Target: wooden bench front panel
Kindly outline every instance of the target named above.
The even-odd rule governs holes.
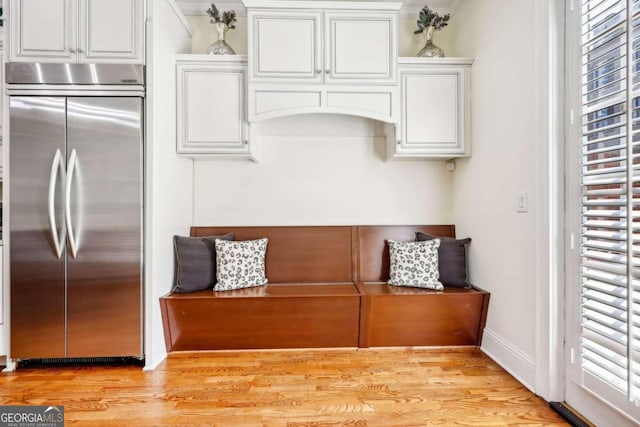
[[[266,289],[266,295],[249,296],[233,296],[234,292],[240,295],[259,288],[227,292],[222,296],[213,297],[211,290],[180,295],[171,295],[162,299],[167,351],[238,349],[316,348],[339,347],[358,347],[360,298],[354,284],[328,285],[269,285]]]
[[[366,295],[363,297],[360,347],[413,346],[480,345],[485,322],[489,297],[488,293],[475,289],[446,288],[443,292],[391,286],[382,283],[359,285]]]

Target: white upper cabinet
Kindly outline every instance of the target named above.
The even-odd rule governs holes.
[[[239,55],[185,55],[181,54],[177,56],[177,153],[184,156],[255,160],[254,146],[249,139],[249,128],[246,118],[246,57]]]
[[[470,155],[471,146],[470,129],[470,75],[472,60],[456,58],[435,59],[417,58],[401,58],[399,62],[400,90],[400,123],[392,133],[388,134],[388,155],[393,158],[450,158]]]
[[[325,59],[325,82],[346,84],[351,83],[381,84],[394,83],[397,57],[397,22],[396,13],[356,12],[326,12],[325,17],[326,26],[325,30],[326,38]]]
[[[321,45],[321,14],[316,12],[284,12],[262,11],[251,16],[251,22],[249,38],[250,49],[254,52],[254,57],[252,73],[254,80],[263,80],[267,81],[280,80],[318,83],[322,80]]]
[[[334,84],[396,84],[397,43],[397,19],[400,3],[297,1],[278,1],[246,0],[244,4],[247,8],[248,22],[249,82],[280,82]]]
[[[144,0],[79,0],[80,8],[78,51],[80,58],[79,62],[94,62],[143,63],[144,41]]]
[[[61,0],[14,0],[9,3],[10,10],[9,25],[11,29],[10,40],[11,45],[10,56],[10,61],[70,62],[74,62],[76,57],[75,47],[77,46],[76,13],[77,1]]]
[[[399,115],[395,106],[399,91],[397,83],[397,18],[401,3],[297,0],[245,0],[248,22],[248,121],[252,122],[295,114],[318,113],[347,114],[389,122],[397,122]]]
[[[144,0],[11,0],[10,5],[10,16],[8,25],[10,29],[10,60],[20,62],[49,62],[144,63]]]

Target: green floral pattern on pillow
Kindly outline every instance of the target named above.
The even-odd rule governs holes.
[[[420,242],[400,242],[392,240],[388,240],[390,259],[390,278],[387,284],[398,286],[407,286],[438,290],[444,290],[443,284],[439,281],[438,258],[438,250],[440,243],[440,239],[433,240]]]
[[[217,282],[214,288],[215,291],[225,291],[264,285],[269,281],[265,276],[265,258],[268,241],[267,237],[262,239],[246,241],[233,241],[215,240],[217,271]]]

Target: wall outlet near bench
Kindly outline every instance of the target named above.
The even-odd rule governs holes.
[[[528,199],[527,192],[518,192],[517,195],[517,202],[516,211],[519,213],[524,213],[528,212]]]
[[[450,160],[446,162],[446,169],[448,172],[452,172],[455,171],[455,162],[454,160]]]

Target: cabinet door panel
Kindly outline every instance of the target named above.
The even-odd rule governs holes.
[[[405,119],[407,123],[406,134],[406,144],[456,145],[457,137],[457,123],[458,99],[457,94],[458,82],[457,75],[424,75],[420,76],[406,76],[406,104]]]
[[[396,149],[396,154],[409,157],[440,157],[466,155],[470,154],[468,137],[469,115],[469,105],[466,93],[469,87],[469,77],[466,68],[454,68],[415,69],[401,71],[402,104],[401,143]]]
[[[250,49],[253,53],[250,57],[251,76],[252,80],[261,80],[286,79],[290,81],[320,82],[322,77],[321,71],[320,44],[320,13],[307,13],[301,14],[282,12],[275,13],[263,12],[250,16],[252,25],[249,37]]]
[[[144,4],[143,0],[80,0],[80,62],[100,62],[143,63],[143,56]]]
[[[187,74],[187,93],[188,99],[187,108],[188,112],[187,133],[188,141],[196,143],[210,142],[219,143],[235,143],[241,140],[241,130],[240,101],[238,95],[240,91],[240,75],[236,73],[206,73],[192,72]]]
[[[329,73],[326,77],[326,82],[353,83],[360,81],[370,84],[375,82],[382,83],[395,83],[397,53],[396,40],[396,15],[392,13],[386,14],[368,14],[356,16],[339,13],[328,13],[327,18],[328,49],[326,53]]]
[[[246,114],[245,105],[245,70],[240,68],[218,68],[203,66],[179,68],[178,101],[177,109],[178,115],[178,154],[238,154],[248,152],[244,127]]]
[[[11,6],[11,61],[69,62],[74,62],[76,57],[75,49],[77,28],[75,17],[76,0],[13,0]]]

